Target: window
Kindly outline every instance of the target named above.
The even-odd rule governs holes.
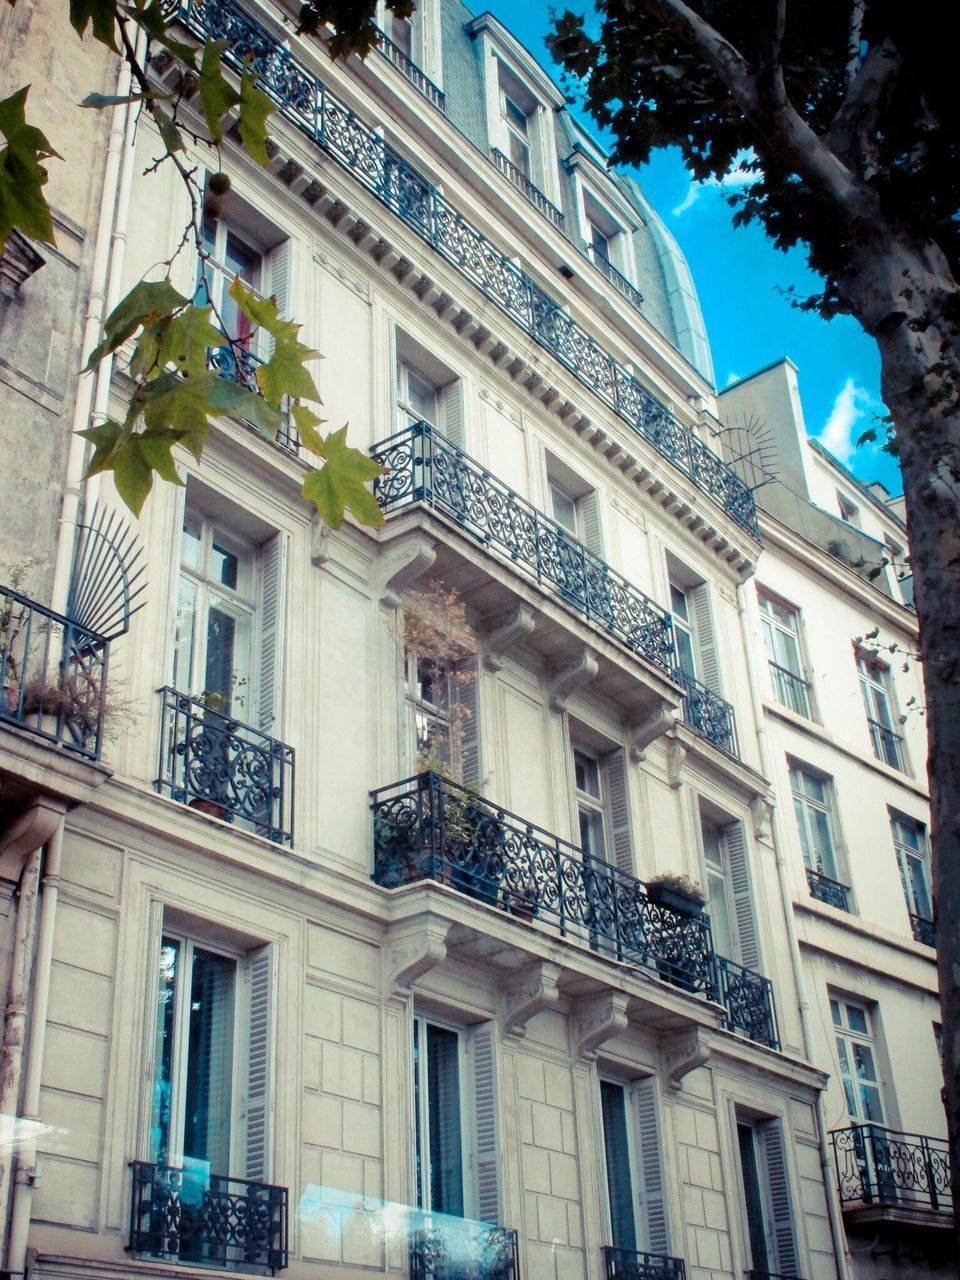
[[[536,182],[533,159],[533,119],[537,104],[500,62],[499,75],[500,110],[507,157],[516,169],[529,181]]]
[[[668,1247],[656,1087],[652,1078],[627,1085],[601,1078],[600,1091],[602,1127],[611,1245],[616,1250],[667,1254]],[[624,1259],[626,1272],[634,1259]]]
[[[165,929],[160,944],[153,1061],[154,1069],[150,1115],[149,1158],[155,1163],[183,1168],[204,1185],[213,1176],[266,1180],[268,1173],[268,1131],[272,981],[270,948],[264,947],[245,953],[207,944],[172,929]]]
[[[416,1204],[420,1208],[459,1217],[471,1217],[494,1223],[499,1221],[498,1159],[495,1043],[489,1022],[466,1030],[442,1024],[420,1015],[414,1020],[413,1067],[416,1126],[415,1157]]]
[[[467,659],[447,667],[433,657],[409,650],[405,656],[406,716],[406,765],[416,771],[435,770],[457,782],[476,782],[480,779],[477,684],[478,674],[476,660]]]
[[[440,432],[454,445],[462,447],[464,443],[464,400],[462,380],[433,357],[424,351],[406,335],[398,332],[396,381],[397,425],[400,430],[417,423],[425,422]]]
[[[759,601],[764,639],[775,695],[780,704],[807,718],[812,718],[809,684],[805,678],[801,654],[799,630],[799,615],[796,610],[764,593],[759,593]]]
[[[798,1253],[794,1229],[782,1127],[776,1119],[757,1120],[745,1118],[738,1113],[736,1133],[750,1271],[756,1276],[771,1274],[796,1275],[798,1271]]]
[[[243,350],[251,355],[249,365],[237,371],[228,368],[223,371],[251,376],[253,363],[268,358],[270,351],[270,336],[261,332],[254,334],[249,320],[229,295],[230,287],[236,277],[261,296],[272,296],[281,315],[288,314],[290,285],[290,241],[284,240],[269,251],[258,237],[226,218],[205,215],[202,224],[203,248],[208,257],[200,264],[196,300],[199,304],[214,306],[213,322]],[[261,230],[276,242],[277,233],[264,226]]]
[[[721,955],[754,970],[759,969],[759,951],[751,885],[743,827],[738,821],[721,823],[701,811],[701,834],[706,872],[705,883],[714,949]]]
[[[576,818],[576,839],[583,850],[593,858],[614,863],[630,875],[634,874],[625,755],[621,749],[605,750],[585,726],[577,724],[571,728],[572,769]]]
[[[874,756],[879,760],[900,771],[904,770],[903,738],[892,729],[894,722],[889,685],[889,668],[863,654],[857,654],[857,666]]]
[[[870,1012],[864,1004],[838,995],[831,995],[830,1005],[842,1085],[849,1117],[852,1122],[884,1122],[884,1113],[876,1064],[876,1057]]]
[[[604,802],[601,784],[601,768],[598,760],[580,751],[574,751],[574,767],[578,822],[579,844],[585,852],[600,859],[605,859],[607,848]]]
[[[933,913],[931,890],[929,851],[924,825],[902,814],[891,812],[890,816],[891,828],[901,882],[915,940],[933,945],[932,927]]]
[[[387,8],[384,13],[383,23],[385,34],[407,59],[416,63],[420,61],[415,44],[414,14],[410,17],[401,17]]]
[[[832,786],[830,779],[792,762],[789,769],[793,800],[804,864],[808,872],[808,883],[814,896],[820,897],[818,879],[824,877],[845,890],[839,862],[839,851],[833,807]]]
[[[720,692],[720,678],[716,644],[707,583],[691,583],[685,574],[671,572],[669,583],[670,607],[673,615],[675,654],[678,669],[686,676],[701,683],[714,692]]]
[[[837,492],[838,507],[841,519],[852,526],[857,528],[861,527],[860,508],[843,494]]]
[[[597,555],[602,554],[602,546],[599,515],[599,496],[596,490],[591,488],[571,471],[552,459],[548,459],[547,476],[550,514],[560,526]]]

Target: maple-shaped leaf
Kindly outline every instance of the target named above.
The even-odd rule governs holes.
[[[116,26],[118,15],[118,7],[117,0],[70,0],[69,13],[71,25],[82,39],[88,26],[92,24],[93,35],[96,40],[110,48],[115,54],[120,52],[116,39]]]
[[[103,356],[117,349],[141,325],[148,325],[163,317],[170,316],[188,303],[188,299],[175,290],[167,279],[155,282],[141,281],[123,298],[104,323],[104,338],[91,354],[85,367],[87,371],[93,368]]]
[[[0,151],[0,253],[12,229],[16,228],[27,236],[52,244],[54,240],[51,214],[42,190],[49,177],[41,161],[51,158],[60,158],[41,131],[25,121],[25,108],[30,85],[26,86],[0,102],[0,132],[7,143]]]
[[[169,321],[159,345],[157,363],[163,366],[171,364],[180,372],[193,376],[207,372],[209,349],[223,344],[223,335],[210,322],[212,308],[189,304]]]
[[[157,44],[164,48],[180,61],[188,70],[197,71],[195,48],[170,36],[168,30],[169,23],[162,0],[149,0],[148,4],[140,0],[136,0],[133,5],[122,6],[123,12],[129,15],[150,37],[153,44]]]
[[[195,458],[200,460],[209,429],[210,396],[218,380],[218,373],[209,371],[197,376],[181,377],[172,371],[166,371],[154,380],[141,387],[140,406],[148,431],[156,435],[165,430],[174,430]]]
[[[109,418],[102,423],[78,433],[95,445],[95,449],[84,474],[88,477],[97,474],[109,468],[113,453],[120,441],[127,433],[123,425]]]
[[[324,456],[326,444],[324,437],[315,429],[326,421],[321,419],[308,406],[297,403],[290,408],[302,445],[311,452],[320,457]]]
[[[319,397],[313,377],[304,366],[304,360],[317,358],[317,353],[295,339],[275,339],[273,352],[269,359],[256,368],[256,380],[267,401],[279,407],[285,396],[315,400]]]
[[[266,148],[266,119],[275,109],[274,104],[267,95],[255,87],[255,74],[245,67],[240,80],[239,115],[239,131],[243,142],[253,159],[262,166],[266,166],[270,160]]]
[[[281,421],[281,412],[267,403],[263,396],[238,384],[225,375],[218,378],[207,398],[211,412],[219,416],[238,417],[251,424],[267,439],[275,440]]]
[[[198,80],[198,90],[205,120],[213,143],[219,146],[223,140],[222,116],[241,101],[240,95],[222,74],[221,63],[222,54],[229,44],[224,40],[207,40],[204,46]]]
[[[364,453],[346,444],[347,426],[324,438],[318,438],[325,461],[321,469],[310,472],[305,479],[301,491],[304,498],[314,503],[320,516],[331,528],[338,529],[343,522],[345,511],[349,510],[360,524],[374,527],[384,524],[384,518],[376,499],[365,483],[383,473],[383,468]]]

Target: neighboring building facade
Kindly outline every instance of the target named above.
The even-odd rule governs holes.
[[[225,306],[225,283],[238,274],[304,325],[328,419],[383,462],[381,530],[320,527],[298,496],[309,459],[290,430],[276,444],[232,420],[213,430],[201,467],[184,457],[185,487],[157,486],[138,525],[149,585],[125,635],[105,623],[117,531],[96,523],[94,501],[117,507],[109,482],[89,482],[73,516],[74,453],[64,459],[65,525],[57,547],[38,527],[30,551],[58,568],[1,597],[0,862],[9,978],[0,1113],[21,1118],[0,1144],[7,1271],[54,1277],[284,1271],[293,1278],[391,1275],[719,1280],[748,1273],[829,1280],[847,1271],[823,1113],[826,1051],[809,1041],[791,884],[784,887],[764,759],[768,715],[752,692],[758,521],[751,491],[720,456],[709,350],[687,266],[655,214],[570,121],[555,85],[499,23],[448,0],[425,0],[412,23],[394,21],[367,63],[333,64],[271,5],[206,0],[181,7],[184,34],[225,38],[236,58],[250,51],[278,105],[267,172],[225,147],[233,191],[203,231],[211,257],[202,275],[185,251],[174,261],[173,284]],[[110,259],[106,296],[118,296],[176,245],[190,209],[169,165],[144,177],[158,148],[147,123],[129,131],[118,107],[117,200],[90,252]],[[710,926],[673,886],[649,883],[666,872],[706,886]],[[245,380],[265,350],[251,333],[242,360],[210,352],[223,375]],[[89,400],[103,414],[123,403],[124,375],[105,371]],[[0,560],[16,564],[23,543],[13,526],[0,531]],[[877,997],[840,982],[849,1005]],[[197,147],[201,177],[221,164]],[[16,306],[43,305],[26,282]],[[5,475],[4,508],[21,499]]]

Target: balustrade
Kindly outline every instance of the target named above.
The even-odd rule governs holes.
[[[603,1246],[603,1252],[605,1280],[685,1280],[685,1265],[682,1259],[669,1256]]]
[[[810,695],[810,683],[788,669],[770,660],[769,663],[776,699],[783,706],[806,718],[811,718]]]
[[[436,1224],[412,1233],[410,1243],[410,1280],[501,1280],[520,1280],[517,1230],[468,1219],[456,1219],[448,1215],[438,1215]]]
[[[259,395],[260,391],[256,376],[256,368],[265,362],[254,353],[234,343],[228,343],[222,346],[208,349],[208,361],[210,368],[219,372],[222,376]],[[284,409],[274,441],[280,448],[299,457],[301,444],[299,433],[288,409]]]
[[[934,947],[935,941],[934,924],[932,920],[910,913],[911,930],[914,940],[927,946]]]
[[[863,1123],[836,1130],[831,1133],[840,1198],[843,1207],[882,1206],[948,1214],[952,1213],[952,1195],[948,1140],[897,1131],[875,1123]]]
[[[516,166],[495,146],[490,152],[493,163],[539,212],[559,230],[563,229],[564,215],[536,185],[532,183],[525,173]]]
[[[903,737],[888,727],[868,717],[868,722],[874,754],[877,759],[900,771],[904,770],[902,750]]]
[[[671,672],[672,677],[684,690],[682,708],[684,720],[701,736],[730,755],[738,755],[734,710],[731,704],[694,677],[678,667]]]
[[[636,288],[614,265],[608,258],[599,253],[591,246],[589,250],[589,256],[594,264],[620,294],[638,311],[642,312],[643,306],[643,296]]]
[[[845,912],[849,912],[849,887],[825,875],[820,872],[807,867],[806,874],[809,891],[812,897]]]
[[[716,960],[717,986],[715,997],[725,1010],[724,1027],[776,1051],[780,1046],[778,1036],[771,980],[726,957],[717,955]]]
[[[434,106],[441,112],[445,112],[445,95],[439,88],[407,54],[377,26],[379,52],[398,69],[411,84]]]

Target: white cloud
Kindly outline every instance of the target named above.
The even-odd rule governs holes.
[[[848,377],[836,398],[827,421],[816,438],[831,454],[844,464],[849,464],[855,452],[857,439],[862,432],[859,428],[863,419],[873,407],[872,397],[865,389],[857,385],[852,377]]]
[[[754,157],[752,150],[746,150],[736,155],[729,171],[720,180],[712,176],[698,182],[691,177],[689,187],[681,203],[671,211],[674,217],[680,216],[695,204],[704,190],[715,189],[726,191],[742,190],[759,181],[761,174],[748,168]]]
[[[731,370],[728,374],[726,379],[725,386],[726,388],[741,380],[741,375],[737,372]]]

